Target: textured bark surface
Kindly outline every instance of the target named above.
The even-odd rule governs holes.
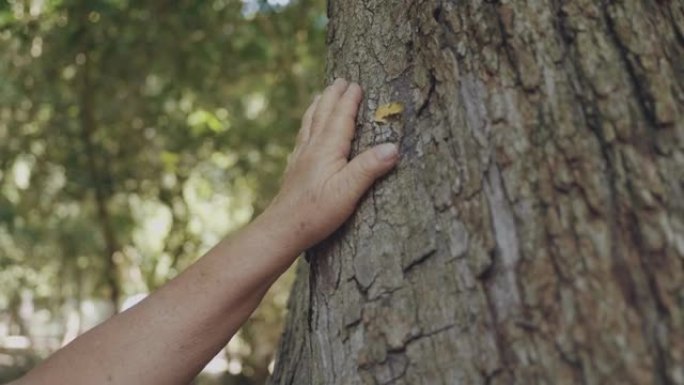
[[[400,142],[402,158],[398,170],[374,187],[349,223],[330,240],[310,253],[310,265],[303,261],[290,306],[291,311],[272,382],[281,384],[684,384],[684,2],[677,0],[550,0],[502,1],[336,0],[329,3],[329,77],[342,76],[360,82],[366,91],[356,150],[388,140]],[[395,100],[404,103],[404,114],[385,125],[372,122],[376,107]]]

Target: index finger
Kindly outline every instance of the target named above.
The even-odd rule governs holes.
[[[325,140],[333,143],[346,142],[351,142],[355,133],[356,119],[361,101],[363,97],[363,92],[361,86],[356,83],[351,83],[345,92],[341,97],[334,110],[325,128]]]

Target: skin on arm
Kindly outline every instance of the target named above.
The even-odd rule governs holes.
[[[280,191],[267,210],[241,231],[218,244],[189,268],[134,307],[113,317],[76,339],[43,362],[15,384],[51,384],[90,385],[94,384],[151,385],[188,384],[225,345],[256,307],[269,287],[294,261],[301,252],[324,239],[337,229],[354,211],[358,201],[375,180],[393,168],[399,158],[395,144],[383,144],[368,150],[349,161],[348,157],[355,128],[355,120],[362,94],[360,86],[338,78],[307,110]]]

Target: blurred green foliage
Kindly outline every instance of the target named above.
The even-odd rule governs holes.
[[[325,17],[323,0],[176,0],[0,0],[0,246],[0,344],[7,335],[28,335],[31,344],[27,351],[39,357],[56,348],[43,337],[66,339],[74,313],[78,332],[85,330],[84,303],[100,301],[121,307],[131,295],[152,291],[188,265],[223,236],[247,222],[255,212],[261,211],[275,191],[303,112],[315,91],[322,87]],[[287,279],[278,283],[252,321],[226,351],[233,368],[248,384],[262,381],[278,336],[288,287]],[[0,347],[0,368],[8,363],[16,352]]]

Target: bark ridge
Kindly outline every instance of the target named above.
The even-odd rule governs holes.
[[[304,262],[291,301],[289,323],[278,357],[272,384],[684,384],[684,16],[684,1],[605,0],[451,1],[443,0],[329,1],[328,77],[342,76],[360,82],[366,91],[355,150],[386,141],[400,142],[402,159],[397,171],[375,186],[347,226],[310,253],[310,265]],[[404,103],[404,115],[385,124],[372,121],[376,107],[392,102]]]

